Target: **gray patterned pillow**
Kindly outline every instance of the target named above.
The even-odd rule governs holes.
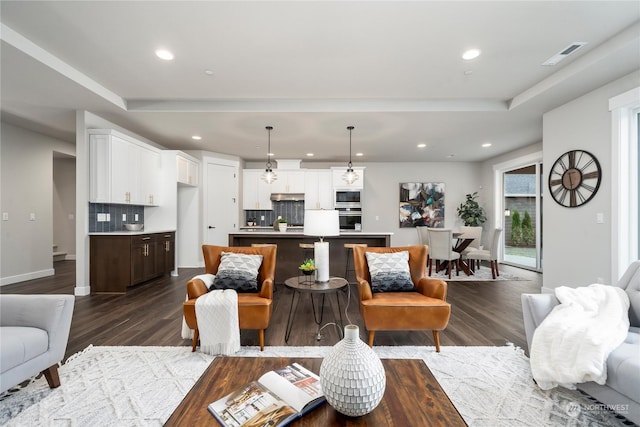
[[[258,288],[257,279],[259,269],[262,263],[263,255],[255,255],[227,252],[222,252],[220,264],[212,286],[209,290],[220,289],[233,289],[240,293],[245,292],[257,292]]]
[[[367,261],[371,278],[371,282],[372,292],[393,292],[416,291],[411,278],[408,261],[409,257],[408,251],[400,251],[402,252],[384,253],[366,252]]]

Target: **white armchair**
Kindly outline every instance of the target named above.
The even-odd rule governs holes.
[[[66,350],[75,299],[74,295],[27,295],[1,294],[0,299],[0,393],[41,372],[43,373],[51,389],[59,386],[58,364],[63,358]]]

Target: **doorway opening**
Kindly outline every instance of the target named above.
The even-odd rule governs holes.
[[[542,219],[541,192],[542,186],[542,165],[538,162],[503,172],[504,224],[503,242],[504,246],[504,262],[538,271],[542,271],[542,237],[540,232]]]

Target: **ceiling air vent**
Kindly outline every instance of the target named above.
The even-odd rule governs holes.
[[[545,66],[553,66],[557,64],[568,56],[572,54],[576,51],[583,46],[587,44],[586,42],[574,42],[568,46],[558,53],[554,55],[540,65]]]

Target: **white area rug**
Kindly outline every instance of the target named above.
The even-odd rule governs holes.
[[[44,378],[37,379],[21,390],[0,398],[0,424],[11,426],[65,425],[78,426],[137,426],[162,425],[168,418],[214,357],[198,352],[192,353],[188,347],[90,347],[71,358],[60,368],[61,387],[50,390]],[[530,375],[529,362],[521,350],[513,347],[443,347],[440,354],[432,347],[373,347],[381,358],[414,358],[424,360],[468,424],[472,426],[623,426],[623,422],[610,412],[601,409],[579,392],[560,389],[544,392],[536,387]],[[237,356],[251,356],[322,357],[330,347],[267,347],[263,353],[256,347],[243,347]]]
[[[437,278],[447,281],[503,281],[507,280],[514,281],[527,280],[512,274],[500,272],[500,275],[493,279],[490,268],[483,265],[480,269],[475,270],[474,274],[467,276],[461,268],[459,275],[456,275],[455,268],[452,270],[451,279],[449,279],[446,270],[443,270],[437,273],[435,271],[435,264],[430,277]],[[427,274],[428,272],[428,266],[427,268]]]

